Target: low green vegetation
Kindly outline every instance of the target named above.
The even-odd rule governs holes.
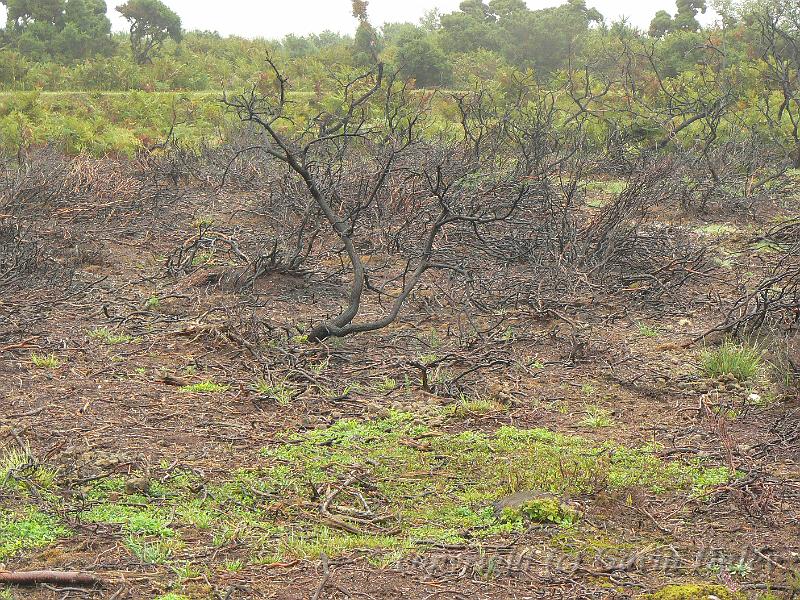
[[[597,428],[611,427],[614,423],[611,413],[606,409],[593,405],[589,405],[586,410],[586,416],[581,422],[581,424],[588,427]]]
[[[143,478],[110,477],[90,483],[77,517],[80,521],[117,527],[130,554],[144,564],[178,564],[190,544],[200,543],[220,547],[235,541],[250,550],[249,563],[270,563],[292,558],[317,558],[322,551],[332,557],[356,549],[376,549],[398,555],[427,547],[431,543],[461,543],[533,527],[580,528],[580,514],[557,499],[644,487],[654,494],[684,493],[702,499],[711,488],[729,479],[729,470],[696,461],[689,464],[659,460],[649,448],[630,448],[609,442],[599,443],[546,430],[502,427],[492,434],[469,431],[453,434],[432,428],[410,413],[392,413],[388,418],[369,421],[342,420],[327,428],[288,435],[284,442],[263,449],[261,467],[237,470],[220,483],[205,482],[192,472],[178,470],[144,485],[132,485]],[[57,520],[32,508],[22,512],[1,512],[0,549],[7,557],[23,549],[48,544],[68,534]],[[530,490],[543,495],[512,511],[496,511],[495,504],[510,494]],[[43,487],[52,483],[53,472],[37,474],[35,467],[27,472],[27,481]],[[23,456],[7,454],[4,468],[7,473],[26,464]],[[243,566],[233,560],[227,569],[234,572]],[[54,506],[64,501],[51,493]]]
[[[746,595],[739,593],[733,592],[724,586],[711,584],[683,584],[668,586],[655,593],[646,595],[644,598],[648,600],[708,600],[713,597],[719,600],[745,600]]]
[[[67,154],[118,155],[130,157],[165,140],[170,132],[186,146],[195,147],[203,141],[221,141],[221,133],[229,119],[220,105],[218,93],[169,93],[127,92],[107,94],[99,93],[57,93],[21,92],[12,94],[0,94],[0,151],[11,153],[22,147],[51,143],[61,147]],[[172,130],[174,118],[179,121]]]
[[[17,448],[13,448],[4,451],[0,457],[0,489],[19,489],[24,488],[26,483],[46,489],[52,486],[56,476],[56,471],[38,464],[27,450],[23,451]]]
[[[656,338],[660,336],[660,331],[657,327],[651,326],[647,324],[639,321],[636,325],[638,331],[641,336],[648,338]]]
[[[219,384],[210,380],[208,381],[201,382],[194,384],[186,385],[179,388],[181,392],[187,393],[206,394],[223,393],[230,389],[228,385]]]
[[[141,536],[129,535],[125,540],[125,545],[132,554],[143,563],[148,564],[163,564],[168,563],[173,556],[174,552],[183,548],[183,543],[177,540],[149,540]]]
[[[587,192],[599,193],[605,195],[617,196],[625,190],[627,183],[623,180],[598,180],[596,181],[591,181],[586,184],[586,188]]]
[[[36,462],[29,452],[16,449],[11,449],[3,452],[0,458],[0,489],[5,497],[15,498],[16,502],[0,501],[0,562],[20,552],[46,546],[69,534],[68,530],[56,518],[41,511],[28,501],[33,492],[40,498],[50,498],[57,471],[42,466]]]
[[[49,545],[68,534],[67,530],[54,518],[41,512],[32,506],[18,511],[12,511],[0,509],[0,562],[22,551]]]
[[[701,354],[701,368],[706,376],[716,378],[727,375],[731,375],[740,381],[747,381],[756,376],[763,363],[763,351],[758,348],[736,343],[730,340],[726,340],[717,348],[704,350]]]
[[[54,354],[41,355],[33,352],[30,357],[31,362],[36,368],[47,369],[58,369],[61,365],[61,360]]]
[[[108,345],[117,345],[131,342],[134,338],[133,337],[123,333],[116,333],[106,327],[102,327],[94,330],[89,333],[89,336],[94,339],[97,339]]]
[[[265,379],[260,379],[253,385],[253,390],[260,396],[274,400],[278,404],[282,406],[288,406],[292,401],[296,394],[292,387],[285,381],[281,381],[273,383]]]
[[[376,391],[383,393],[387,393],[393,391],[398,388],[398,383],[396,379],[387,377],[378,382],[375,386]]]
[[[569,528],[578,523],[580,517],[577,511],[553,498],[540,498],[523,503],[519,508],[504,508],[498,520],[502,522],[519,524],[524,522],[545,524],[549,523]]]
[[[497,412],[501,412],[505,410],[505,406],[495,399],[490,397],[478,396],[472,397],[462,394],[457,401],[445,409],[445,414],[450,414],[455,416],[478,415],[483,415]]]
[[[698,228],[698,232],[713,237],[721,237],[732,234],[737,232],[738,230],[735,226],[726,224],[710,224]]]
[[[177,541],[179,525],[199,521],[218,535],[225,533],[250,543],[258,560],[269,562],[287,556],[315,557],[321,550],[334,555],[355,548],[411,549],[432,541],[460,541],[465,533],[479,537],[522,529],[526,523],[576,524],[577,516],[559,505],[535,504],[516,515],[495,515],[491,504],[504,494],[530,488],[561,493],[590,493],[601,480],[616,489],[643,484],[660,493],[686,489],[701,491],[727,478],[727,471],[661,462],[645,450],[632,450],[607,444],[596,446],[580,438],[561,436],[548,431],[501,428],[494,436],[474,433],[446,434],[432,431],[406,414],[396,414],[388,419],[368,422],[342,421],[327,429],[293,435],[287,444],[264,450],[268,465],[259,470],[239,470],[232,480],[209,489],[206,501],[192,496],[188,478],[151,490],[151,498],[127,495],[121,506],[118,498],[125,483],[112,480],[97,486],[92,499],[101,503],[81,515],[85,521],[119,524],[128,535],[126,543],[134,554],[152,563],[167,560]],[[376,509],[374,525],[351,524],[341,531],[360,494]],[[343,488],[328,508],[340,525],[320,521],[318,510],[308,506],[316,493],[328,493],[338,487]],[[564,464],[574,465],[565,475]]]

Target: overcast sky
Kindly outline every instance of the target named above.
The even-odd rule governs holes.
[[[320,32],[327,29],[344,33],[353,33],[356,21],[351,16],[351,0],[164,0],[166,4],[182,17],[184,28],[215,31],[225,35],[233,34],[250,37],[280,38],[289,33],[302,34]],[[456,10],[461,0],[369,0],[369,12],[374,25],[390,22],[418,21],[427,10],[435,7],[444,13]],[[671,13],[675,12],[675,0],[588,0],[586,4],[597,8],[610,21],[624,15],[629,17],[632,24],[646,28],[657,10],[666,9]],[[107,0],[109,11],[115,30],[127,30],[125,22],[113,8],[124,0]],[[533,9],[562,4],[565,0],[527,0],[528,6]],[[0,9],[0,14],[5,22],[4,9]],[[708,21],[711,17],[707,15],[703,20]]]

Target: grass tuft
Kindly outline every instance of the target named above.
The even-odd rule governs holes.
[[[223,393],[227,391],[230,386],[216,383],[212,381],[207,381],[180,387],[179,391],[186,393],[210,394],[217,393]]]
[[[18,513],[0,510],[0,560],[4,560],[24,550],[33,549],[51,544],[68,533],[66,529],[60,525],[56,519],[39,511],[31,506]]]
[[[123,333],[115,333],[106,327],[101,328],[89,332],[89,336],[94,339],[97,339],[109,345],[117,345],[131,342],[135,338]]]
[[[176,550],[181,549],[182,543],[176,540],[157,540],[151,541],[139,536],[130,535],[124,541],[125,545],[132,554],[142,562],[148,564],[164,564],[168,562]]]
[[[506,522],[526,522],[544,524],[555,524],[567,528],[576,525],[579,520],[579,515],[576,511],[553,498],[542,498],[526,502],[518,508],[504,508],[500,516],[500,520]]]
[[[32,353],[30,358],[33,365],[38,368],[56,369],[61,366],[61,362],[55,354],[41,355],[34,353]]]
[[[57,471],[42,466],[36,462],[28,450],[23,450],[16,448],[5,450],[0,457],[0,489],[16,489],[23,488],[26,483],[45,489],[51,488],[57,475]]]
[[[641,336],[649,338],[655,338],[659,337],[660,333],[659,329],[657,327],[651,326],[641,322],[638,322],[636,326],[639,333]]]
[[[586,412],[586,417],[581,422],[581,424],[588,427],[599,428],[612,427],[614,422],[610,412],[603,408],[593,405],[587,407]]]
[[[375,386],[376,391],[383,393],[387,393],[393,391],[398,388],[398,383],[396,379],[387,377],[377,383]]]
[[[265,379],[259,379],[253,386],[253,391],[262,396],[276,401],[278,405],[285,406],[290,405],[295,396],[295,392],[287,382],[281,381],[274,384]]]
[[[704,350],[701,355],[701,363],[702,369],[706,376],[715,378],[730,374],[740,381],[746,381],[751,379],[758,373],[763,361],[763,351],[755,347],[737,344],[727,339],[721,346],[715,349]]]
[[[474,397],[470,397],[462,393],[457,402],[451,406],[447,412],[451,412],[454,416],[480,415],[484,415],[496,412],[500,412],[504,411],[506,407],[494,398],[478,396]]]

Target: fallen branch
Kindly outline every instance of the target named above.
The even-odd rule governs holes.
[[[90,587],[102,584],[100,580],[92,574],[76,572],[42,571],[29,571],[27,572],[0,572],[0,584],[5,585],[30,586],[45,584],[49,584],[57,586],[67,586]]]
[[[0,354],[11,351],[11,350],[20,349],[24,348],[37,339],[36,337],[32,337],[22,341],[2,347],[0,347]]]
[[[320,557],[322,562],[323,572],[323,577],[316,591],[312,597],[312,600],[319,600],[324,589],[327,583],[330,578],[331,574],[328,557],[323,552]]]

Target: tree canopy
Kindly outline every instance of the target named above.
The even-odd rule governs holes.
[[[150,62],[154,54],[158,52],[164,42],[170,38],[179,43],[182,37],[181,19],[177,14],[159,0],[129,0],[116,9],[130,24],[130,42],[135,61],[139,64],[144,64]]]
[[[662,37],[668,33],[678,31],[685,31],[694,32],[698,31],[701,27],[697,17],[698,13],[705,13],[707,9],[707,4],[706,0],[676,0],[677,12],[673,18],[667,11],[659,10],[656,14],[650,25],[649,34],[654,37]]]
[[[111,24],[106,15],[107,7],[104,0],[0,0],[7,8],[7,21],[3,35],[8,45],[34,60],[57,60],[65,62],[72,62],[103,54],[108,54],[113,48],[111,37]]]

